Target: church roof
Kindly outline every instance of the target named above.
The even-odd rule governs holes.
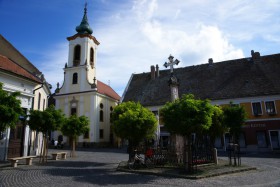
[[[260,96],[275,95],[280,94],[280,54],[276,54],[264,56],[260,56],[258,52],[253,52],[252,57],[213,63],[204,64],[174,69],[174,74],[180,80],[179,91],[179,96],[186,94],[194,94],[197,98],[215,100],[229,99]],[[145,106],[156,106],[163,105],[171,99],[171,92],[168,83],[170,76],[170,70],[161,70],[158,77],[151,79],[151,73],[133,74],[131,80],[123,97],[123,101],[138,101]]]
[[[87,15],[87,9],[86,4],[84,10],[84,15],[81,22],[79,26],[76,27],[76,31],[80,34],[92,34],[93,31],[92,30],[88,22]]]
[[[116,100],[120,100],[120,96],[108,85],[100,81],[97,81],[97,92],[101,94],[105,95],[112,98]]]
[[[5,56],[1,55],[0,56],[0,70],[20,77],[25,78],[37,83],[41,83],[41,80],[26,70],[22,67]]]

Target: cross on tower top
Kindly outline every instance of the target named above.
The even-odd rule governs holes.
[[[164,65],[167,69],[168,66],[170,66],[171,75],[172,73],[173,75],[173,68],[174,70],[173,65],[177,64],[175,65],[178,65],[180,61],[177,59],[174,61],[173,62],[174,57],[170,54],[169,58],[168,56],[169,62],[165,62]]]

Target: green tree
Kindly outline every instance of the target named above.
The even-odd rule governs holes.
[[[154,137],[157,126],[156,122],[157,122],[155,115],[151,111],[144,107],[140,103],[130,102],[126,102],[122,103],[114,108],[112,115],[113,129],[116,135],[121,138],[128,140],[129,144],[129,159],[131,159],[133,149],[138,146],[141,141],[145,139],[150,139]]]
[[[42,132],[43,136],[43,151],[41,151],[42,158],[43,159],[39,161],[46,162],[47,160],[47,148],[48,140],[47,142],[48,132],[59,130],[62,124],[64,123],[65,117],[61,110],[56,110],[54,106],[52,105],[45,110],[46,111],[32,110],[30,111],[29,120],[28,124],[29,124],[31,130],[35,130],[38,132]]]
[[[4,131],[5,129],[9,127],[14,128],[19,119],[19,115],[23,115],[23,111],[21,107],[21,103],[19,99],[16,98],[21,94],[18,92],[9,93],[3,90],[2,83],[0,83],[0,132]]]
[[[77,138],[81,135],[89,131],[89,120],[86,116],[82,116],[78,117],[75,115],[73,115],[71,116],[65,120],[65,122],[62,127],[61,130],[62,134],[68,136],[71,141],[72,139],[72,150],[70,155],[73,157],[75,157],[75,147]]]
[[[229,128],[229,132],[231,137],[231,141],[236,144],[238,144],[239,140],[239,137],[242,129],[242,125],[244,125],[246,118],[246,113],[245,109],[241,106],[237,105],[233,105],[231,102],[230,104],[224,107],[223,106],[224,117],[224,121],[225,125]]]
[[[218,137],[222,137],[224,133],[228,130],[227,126],[224,123],[224,114],[222,108],[219,106],[214,106],[213,109],[212,121],[212,125],[210,127],[207,131],[206,133],[209,135],[212,147],[213,146],[214,146],[216,138]]]
[[[165,104],[163,108],[161,109],[160,114],[163,118],[164,124],[168,131],[172,133],[184,136],[185,139],[187,139],[188,145],[187,147],[188,157],[189,158],[188,163],[185,167],[186,170],[191,172],[192,166],[192,161],[190,160],[192,157],[192,152],[190,144],[191,142],[191,134],[194,133],[201,134],[205,131],[209,129],[212,123],[213,106],[210,104],[209,100],[203,100],[195,99],[193,95],[189,94],[190,95],[183,95],[182,98],[178,99],[173,102],[169,102]],[[184,151],[184,159],[186,159],[186,151]]]

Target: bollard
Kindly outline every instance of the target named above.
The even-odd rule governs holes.
[[[217,150],[215,147],[213,150],[213,154],[214,162],[217,166],[218,163],[218,159]]]

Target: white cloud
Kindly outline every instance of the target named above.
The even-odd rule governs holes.
[[[97,69],[97,78],[107,84],[110,79],[110,85],[121,95],[132,73],[139,73],[149,71],[151,65],[159,64],[160,68],[163,69],[162,65],[170,54],[181,61],[180,66],[187,66],[197,64],[207,63],[208,58],[213,58],[214,62],[245,57],[244,53],[249,54],[251,49],[246,48],[249,46],[260,47],[253,41],[255,37],[260,35],[269,42],[274,42],[279,44],[279,15],[277,12],[280,7],[279,1],[251,1],[237,0],[233,1],[203,0],[204,1],[190,0],[159,1],[157,0],[136,0],[133,3],[129,1],[124,5],[115,3],[113,7],[108,0],[104,5],[110,10],[104,13],[97,18],[88,17],[94,32],[94,34],[101,43],[98,50]],[[47,65],[42,67],[44,72],[49,82],[60,82],[64,79],[62,70],[68,53],[68,47],[64,44],[58,46],[54,51],[49,53],[46,63],[50,61],[54,62],[51,66]],[[273,21],[273,19],[278,19],[278,24]],[[74,27],[79,23],[74,23]]]
[[[46,49],[46,51],[42,54],[41,55],[40,67],[40,71],[42,71],[47,81],[51,84],[53,88],[52,91],[56,90],[56,85],[59,81],[60,85],[62,85],[64,77],[64,74],[63,69],[65,65],[65,64],[68,60],[68,47],[67,42],[63,43],[52,46],[51,49]]]

